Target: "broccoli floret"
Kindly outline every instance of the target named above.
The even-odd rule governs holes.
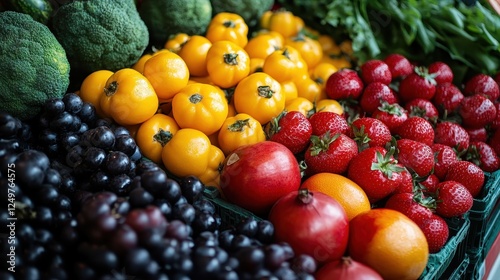
[[[64,50],[47,26],[35,20],[29,15],[13,11],[5,11],[0,13],[0,67],[0,111],[7,112],[23,120],[30,119],[40,112],[45,101],[50,98],[58,98],[63,96],[68,90],[70,66]]]
[[[268,10],[273,6],[275,0],[211,0],[214,15],[221,12],[229,12],[238,14],[243,17],[246,23],[249,27],[255,27],[258,25],[260,18],[264,12]]]
[[[158,47],[162,47],[170,36],[179,33],[185,33],[189,35],[201,35],[205,33],[212,16],[212,8],[210,0],[144,0],[141,4],[139,11],[149,30],[152,44]]]
[[[54,15],[52,22],[52,31],[65,49],[72,68],[87,73],[103,69],[114,71],[131,66],[140,58],[149,42],[149,34],[146,26],[140,17],[133,0],[77,0],[61,6]]]

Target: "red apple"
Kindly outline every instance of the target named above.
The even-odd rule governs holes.
[[[226,200],[232,203],[248,210],[258,215],[266,215],[274,203],[280,198],[286,194],[299,189],[301,181],[301,174],[299,164],[291,151],[283,145],[279,143],[271,141],[265,141],[254,144],[239,147],[227,156],[222,168],[220,178],[220,187]]]

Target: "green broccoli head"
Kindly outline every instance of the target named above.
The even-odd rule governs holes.
[[[211,0],[214,15],[221,12],[227,12],[239,14],[241,16],[242,16],[246,23],[250,27],[255,27],[258,25],[260,18],[264,12],[270,9],[274,5],[274,0]]]
[[[72,68],[87,73],[105,69],[113,71],[132,66],[142,55],[149,42],[148,29],[140,17],[133,0],[101,0],[97,1],[77,0],[61,6],[55,14],[52,20],[52,31],[65,49]]]
[[[70,66],[65,51],[51,32],[48,27],[36,21],[29,15],[12,11],[0,12],[0,42],[0,85],[0,111],[6,112],[23,120],[30,119],[40,112],[46,100],[50,98],[61,98],[68,90]]]
[[[153,45],[158,47],[162,47],[170,36],[179,33],[185,33],[189,35],[201,35],[205,33],[212,17],[212,8],[210,0],[144,0],[141,4],[139,12],[148,27]]]

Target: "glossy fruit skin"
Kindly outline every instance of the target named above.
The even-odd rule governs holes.
[[[458,182],[449,180],[441,182],[437,185],[438,193],[437,199],[438,203],[436,209],[436,213],[443,217],[449,218],[454,217],[458,217],[465,214],[471,209],[473,202],[473,197],[472,195],[465,186]]]
[[[418,226],[402,213],[391,209],[380,208],[368,211],[360,214],[350,221],[349,225],[350,229],[348,249],[349,254],[353,259],[371,267],[377,271],[384,279],[417,279],[423,272],[427,264],[429,252],[425,236]],[[385,260],[381,262],[381,257]],[[399,238],[394,239],[395,235]]]
[[[458,87],[453,84],[438,84],[436,87],[436,91],[434,96],[432,100],[434,104],[436,104],[437,108],[442,111],[451,112],[455,111],[459,106],[464,97],[463,93]]]
[[[235,150],[227,156],[222,168],[220,178],[220,186],[224,195],[229,202],[233,203],[260,215],[267,214],[275,202],[284,195],[292,191],[300,189],[301,177],[299,165],[292,152],[285,146],[279,143],[271,141],[264,141],[258,143],[241,147]]]
[[[438,253],[445,245],[448,240],[449,236],[449,229],[448,225],[444,219],[440,216],[436,214],[432,214],[430,218],[428,218],[421,222],[417,223],[422,230],[427,240],[429,248],[429,253],[433,254],[434,253]]]
[[[373,82],[366,85],[363,90],[361,97],[360,95],[359,103],[361,107],[366,113],[371,114],[380,106],[381,106],[383,101],[384,101],[390,104],[397,103],[398,100],[393,90],[387,85],[380,82]]]
[[[489,138],[487,143],[489,144],[499,157],[500,157],[500,129],[497,129],[490,138]]]
[[[428,66],[428,72],[432,74],[436,74],[434,78],[437,84],[453,83],[454,75],[452,70],[449,65],[444,62],[440,61],[435,61]]]
[[[289,111],[291,112],[284,111],[283,113],[269,122],[266,127],[267,136],[268,140],[279,142],[289,148],[292,153],[297,154],[305,149],[309,145],[309,141],[312,134],[312,126],[308,119],[299,111]]]
[[[400,137],[405,139],[409,139],[423,143],[430,146],[434,143],[434,129],[430,122],[423,118],[418,116],[414,116],[409,118],[403,123],[398,127],[397,133]]]
[[[239,113],[232,117],[228,117],[223,124],[217,136],[217,141],[222,151],[227,155],[239,147],[246,145],[258,143],[266,140],[266,136],[261,124],[256,119],[249,115],[244,113]]]
[[[388,127],[381,121],[377,119],[370,117],[362,117],[355,120],[351,123],[351,129],[354,139],[358,145],[359,149],[364,149],[367,147],[385,147],[386,144],[391,141],[391,133]]]
[[[309,175],[316,174],[322,172],[329,172],[339,174],[346,173],[350,160],[358,154],[358,148],[356,142],[352,139],[344,134],[339,133],[332,135],[328,133],[318,137],[313,135],[311,138],[311,142],[304,155],[304,160],[307,166],[306,173]]]
[[[192,83],[181,89],[172,99],[172,112],[173,116],[180,128],[193,128],[201,131],[207,135],[217,132],[221,127],[228,115],[228,103],[223,91],[216,87],[209,84],[197,83]]]
[[[294,48],[300,53],[306,64],[308,69],[312,69],[321,61],[323,54],[321,46],[317,40],[304,35],[303,33],[298,33],[297,35],[290,37],[285,38],[285,44]]]
[[[413,67],[409,60],[404,56],[403,55],[394,53],[395,54],[390,54],[384,58],[384,62],[388,65],[390,71],[393,79],[405,77],[413,72]]]
[[[467,152],[466,159],[472,162],[481,168],[484,172],[494,172],[500,168],[500,159],[492,147],[488,144],[482,141],[472,141]]]
[[[449,181],[449,180],[458,182],[465,186],[469,191],[473,197],[477,197],[480,193],[482,189],[484,183],[485,177],[484,172],[480,168],[480,167],[471,162],[463,160],[459,160],[456,162],[452,163],[449,167],[444,180]]]
[[[468,134],[466,130],[461,126],[459,124],[448,121],[444,121],[437,123],[434,129],[435,131],[435,143],[443,144],[451,147],[455,149],[459,152],[463,151],[467,149],[470,143],[470,139]]]
[[[413,221],[418,224],[431,217],[434,213],[430,209],[424,206],[417,202],[414,198],[414,193],[400,193],[391,195],[386,202],[384,207],[391,209],[396,210],[404,214]]]
[[[343,256],[347,247],[349,232],[348,220],[344,210],[340,204],[334,199],[327,195],[320,192],[309,192],[304,190],[290,192],[282,197],[275,203],[270,212],[268,218],[275,226],[275,240],[279,242],[288,242],[297,254],[307,254],[311,256],[320,264],[339,259]]]
[[[434,165],[434,159],[433,152],[430,146],[421,142],[416,141],[408,139],[401,139],[397,141],[397,147],[398,151],[397,156],[398,162],[405,166],[409,170],[416,173],[419,177],[425,177],[431,173]]]
[[[163,147],[173,136],[180,128],[173,118],[164,114],[158,113],[153,116],[149,119],[141,124],[140,125],[136,133],[135,138],[136,142],[144,156],[156,163],[161,163],[161,156]]]
[[[388,85],[392,80],[392,74],[388,65],[384,61],[376,59],[370,59],[362,64],[360,67],[361,77],[365,85],[374,82],[379,82]]]
[[[211,42],[213,43],[207,53],[207,70],[210,78],[214,84],[222,88],[231,88],[248,75],[250,71],[250,59],[248,55],[242,47],[230,41],[222,41]]]
[[[381,104],[371,115],[372,118],[378,119],[384,123],[389,129],[392,134],[396,134],[397,129],[402,123],[408,119],[408,114],[407,110],[398,103],[389,104],[388,102],[382,102]]]
[[[158,97],[152,85],[147,78],[135,70],[128,68],[124,68],[113,73],[106,82],[105,88],[100,97],[100,108],[105,115],[109,116],[119,124],[124,125],[134,125],[144,122],[155,114],[158,108]]]
[[[357,183],[366,193],[372,203],[376,202],[390,195],[401,183],[402,177],[401,173],[403,169],[401,165],[398,165],[392,155],[386,157],[387,153],[386,149],[382,147],[370,147],[358,153],[350,162],[347,172],[347,177]],[[371,168],[373,164],[383,165],[380,168],[376,169]]]
[[[100,102],[99,100],[106,82],[113,73],[112,71],[106,70],[97,70],[88,75],[83,81],[80,87],[80,90],[78,94],[84,102],[91,103],[95,107],[97,114],[104,117],[104,115],[100,107]]]
[[[329,131],[331,135],[338,133],[342,133],[347,135],[350,128],[345,118],[335,113],[331,112],[324,111],[320,111],[315,113],[308,118],[312,126],[312,135],[320,136]]]
[[[465,96],[470,96],[478,93],[487,96],[487,98],[494,102],[500,97],[500,87],[492,77],[486,74],[480,73],[467,80],[464,86],[463,92]]]
[[[177,52],[177,53],[185,62],[189,70],[190,76],[195,76],[204,77],[208,75],[208,72],[206,66],[206,60],[208,51],[212,45],[211,41],[205,37],[200,35],[192,35],[181,47]]]
[[[342,99],[350,98],[357,99],[362,93],[364,87],[364,83],[358,74],[353,70],[347,69],[343,69],[334,73],[330,76],[326,82],[325,90],[329,98],[337,100]]]
[[[370,267],[354,260],[349,257],[345,257],[341,259],[329,262],[325,264],[316,271],[315,275],[315,279],[320,280],[342,279],[361,280],[382,280],[383,278],[374,270]]]
[[[433,123],[437,120],[439,116],[439,112],[438,110],[432,102],[431,100],[421,98],[417,98],[410,101],[406,103],[404,107],[408,112],[410,117],[411,116],[418,116],[423,118]]]
[[[430,147],[433,151],[434,155],[434,169],[433,174],[437,176],[440,180],[444,180],[447,173],[450,165],[458,160],[456,152],[449,146],[443,144],[435,143]]]
[[[240,15],[233,13],[226,12],[222,12],[215,15],[210,22],[207,28],[205,37],[213,43],[220,41],[229,41],[234,43],[243,48],[248,42],[248,26]]]
[[[495,120],[497,114],[495,106],[493,102],[484,95],[480,94],[473,94],[475,95],[468,96],[463,99],[458,110],[458,112],[462,119],[462,125],[467,127],[474,128],[478,128],[483,127],[489,124]]]
[[[429,77],[426,69],[422,68],[418,73],[415,71],[401,80],[399,88],[399,96],[402,102],[408,102],[413,99],[420,98],[431,100],[434,96],[436,90],[435,85],[436,83],[434,79]]]

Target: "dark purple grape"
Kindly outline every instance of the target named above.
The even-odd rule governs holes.
[[[184,204],[175,205],[173,209],[172,217],[175,219],[178,219],[185,223],[189,225],[191,225],[191,224],[195,218],[196,214],[196,210],[195,209],[192,205],[187,203],[182,203]]]
[[[50,116],[55,116],[59,115],[65,111],[65,105],[62,99],[56,98],[51,98],[46,101],[43,108],[45,113],[46,113]]]
[[[22,125],[20,120],[14,117],[10,114],[4,112],[0,112],[0,138],[3,139],[11,139],[17,136],[18,132]]]
[[[59,193],[56,187],[53,186],[48,184],[43,184],[37,189],[36,194],[33,198],[38,202],[42,204],[40,205],[50,206],[56,202],[59,196]]]
[[[18,269],[16,275],[16,279],[23,280],[21,279],[31,280],[35,280],[42,279],[42,276],[38,268],[34,266],[30,265],[25,265],[27,266],[21,266],[20,267],[19,271]],[[16,266],[19,266],[17,263]],[[16,259],[17,261],[17,256]]]
[[[132,249],[136,247],[138,242],[138,238],[137,234],[129,225],[125,224],[119,224],[112,234],[109,240],[109,245],[111,249],[119,254],[123,254]]]
[[[96,118],[96,113],[95,108],[92,104],[85,102],[82,105],[81,109],[78,113],[78,115],[83,122],[86,123],[91,124],[91,125],[95,122]]]
[[[130,136],[130,131],[126,128],[122,126],[118,126],[113,129],[115,136],[123,136],[127,135]]]
[[[110,179],[109,175],[106,172],[102,171],[96,171],[91,175],[89,180],[91,185],[94,186],[94,189],[99,190],[106,188],[109,185]]]
[[[218,240],[216,235],[212,232],[208,231],[204,231],[204,232],[199,233],[195,240],[195,245],[198,246],[205,246],[214,247],[218,246]]]
[[[154,198],[152,194],[145,189],[141,187],[139,187],[130,191],[129,195],[129,199],[131,206],[135,208],[144,207],[150,204],[154,201]]]
[[[198,177],[194,176],[189,176],[182,178],[179,182],[179,184],[181,188],[182,193],[187,199],[189,203],[193,203],[195,201],[199,199],[199,198],[202,194],[205,187],[203,183],[200,181]]]
[[[270,244],[274,239],[274,225],[268,220],[262,220],[258,221],[258,228],[255,237],[256,239],[265,244]]]
[[[61,185],[62,179],[61,175],[56,169],[50,168],[48,168],[45,172],[44,183],[49,184],[55,187],[59,187],[60,183]]]
[[[133,155],[130,156],[130,159],[133,161],[137,161],[141,159],[142,158],[142,154],[140,150],[139,146],[137,146],[133,154]]]
[[[67,130],[75,132],[79,132],[81,128],[82,121],[81,120],[77,115],[73,115],[73,120],[71,124],[69,126]]]
[[[130,159],[127,155],[122,152],[118,151],[112,151],[108,153],[108,154],[105,161],[105,167],[107,172],[111,175],[115,175],[128,173],[130,170],[131,164]]]
[[[172,208],[170,203],[165,199],[155,199],[153,203],[153,205],[154,205],[160,209],[160,210],[167,219],[169,219],[172,213]]]
[[[94,147],[88,147],[83,153],[83,162],[88,166],[91,168],[95,168],[96,169],[100,167],[104,162],[106,158],[107,154],[105,150],[100,148]]]
[[[139,247],[128,251],[124,259],[124,264],[126,268],[127,273],[131,275],[143,275],[145,270],[147,266],[151,261],[151,257],[149,252],[145,249]]]
[[[71,113],[65,111],[60,114],[54,117],[54,119],[50,121],[49,126],[52,129],[56,131],[70,131],[70,127],[71,128],[75,118],[74,117]]]
[[[124,216],[130,211],[131,207],[128,199],[123,197],[118,197],[116,201],[111,205],[112,207],[111,211],[113,215],[120,217],[120,216]]]
[[[65,160],[65,162],[69,167],[74,168],[78,166],[82,163],[84,150],[82,146],[80,145],[76,145],[70,149],[66,155]]]
[[[160,189],[162,189],[166,184],[168,178],[166,172],[161,169],[149,169],[149,166],[145,163],[140,163],[137,168],[143,168],[145,165],[147,169],[140,173],[141,182],[141,186],[153,194],[159,193]]]
[[[83,102],[81,98],[75,93],[66,93],[62,98],[63,103],[64,101],[65,106],[65,110],[73,114],[79,113],[81,110],[83,106]]]
[[[236,254],[236,256],[239,262],[239,269],[247,272],[254,273],[260,269],[264,266],[265,255],[263,250],[261,248],[257,247],[248,246],[240,249]]]
[[[245,218],[236,226],[236,230],[238,234],[243,234],[249,237],[253,237],[257,234],[258,228],[258,223],[257,221],[254,217],[250,216]]]
[[[187,240],[191,234],[191,232],[190,227],[180,220],[171,220],[167,225],[165,231],[165,237],[172,238],[174,238],[180,241],[185,240]]]
[[[197,200],[192,203],[195,208],[198,212],[205,212],[213,215],[214,214],[216,213],[215,205],[210,201],[208,199],[202,198]]]
[[[208,231],[212,232],[217,230],[217,222],[213,215],[209,213],[203,212],[199,212],[195,217],[191,225],[195,234],[201,232]]]
[[[40,151],[32,149],[28,150],[26,150],[19,154],[17,158],[17,162],[26,161],[28,161],[32,163],[41,169],[45,172],[50,166],[50,160],[48,156],[44,153]]]
[[[17,183],[19,183],[24,187],[31,188],[29,189],[34,189],[42,185],[44,178],[44,170],[37,165],[33,162],[29,161],[19,161],[19,157],[18,157],[15,164],[16,175],[16,179]]]
[[[287,257],[285,249],[281,246],[277,244],[270,244],[264,247],[265,259],[265,263],[268,268],[272,270],[274,270],[281,266],[286,260],[287,262]]]
[[[233,252],[236,252],[243,248],[248,247],[250,247],[252,244],[252,240],[250,237],[240,234],[235,234],[231,242],[229,250]]]
[[[132,179],[126,174],[120,174],[115,176],[114,176],[110,179],[109,184],[106,188],[106,189],[115,193],[120,196],[124,196],[129,194],[130,192],[130,185],[132,181]]]
[[[65,195],[61,195],[61,193],[56,200],[54,204],[55,208],[60,211],[67,210],[65,211],[70,211],[71,209],[71,202],[70,198]]]
[[[218,238],[219,246],[227,250],[230,249],[231,245],[235,235],[233,229],[228,229],[221,231],[218,236]]]
[[[101,148],[107,150],[113,148],[116,139],[114,134],[113,132],[109,127],[105,126],[99,126],[97,127],[91,131],[90,138],[90,142],[93,146]]]
[[[180,256],[179,260],[178,260],[173,264],[173,268],[177,271],[182,275],[186,275],[190,274],[194,267],[193,261],[192,260],[189,255],[187,256]]]
[[[57,143],[58,139],[58,133],[50,129],[43,129],[39,134],[38,139],[45,145],[52,145]]]
[[[111,127],[113,124],[114,123],[112,119],[108,118],[98,118],[97,120],[96,118],[95,125],[97,127],[103,126],[107,127]]]
[[[82,134],[87,131],[89,130],[89,125],[86,123],[82,122],[80,125],[80,129],[79,127],[78,131],[75,132],[78,134]]]
[[[296,279],[296,275],[294,271],[288,266],[286,265],[282,265],[280,268],[276,269],[273,273],[273,275],[277,276],[280,279]]]
[[[210,246],[201,246],[194,249],[193,258],[194,267],[196,268],[195,273],[200,276],[205,275],[213,275],[221,269],[221,264],[216,257],[217,251],[216,247]]]
[[[136,165],[136,174],[142,176],[142,174],[146,172],[146,171],[161,170],[161,169],[157,164],[152,161],[144,159],[143,160],[139,160]]]
[[[118,136],[117,135],[114,147],[115,150],[120,151],[124,153],[129,156],[129,157],[133,155],[136,149],[137,145],[133,137],[128,134],[123,134]]]
[[[304,254],[299,254],[291,259],[290,263],[290,267],[294,272],[298,273],[303,272],[309,274],[313,274],[315,273],[317,269],[317,265],[316,261],[312,256]]]
[[[49,227],[52,226],[53,222],[53,214],[50,208],[46,207],[38,206],[40,207],[36,207],[34,211],[35,211],[36,215],[35,216],[35,220],[38,225]]]
[[[156,197],[161,198],[167,199],[170,203],[174,204],[181,198],[182,194],[180,186],[177,181],[174,180],[170,178],[166,178],[166,183],[161,188],[157,189],[155,193],[154,194]]]

